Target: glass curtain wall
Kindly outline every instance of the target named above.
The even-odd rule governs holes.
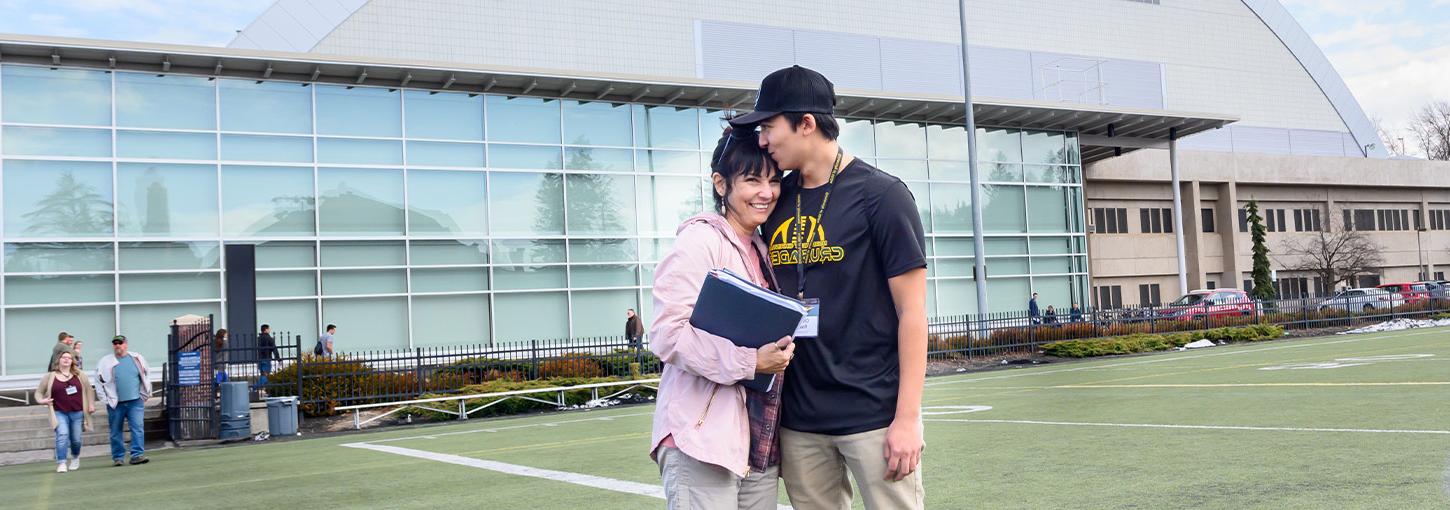
[[[627,307],[652,318],[650,286],[657,261],[671,248],[677,224],[708,206],[708,156],[723,129],[720,110],[383,88],[7,65],[0,67],[0,223],[5,248],[0,293],[1,374],[40,373],[56,333],[64,329],[101,350],[118,330],[143,354],[160,359],[170,319],[185,314],[222,316],[222,244],[257,244],[259,321],[312,341],[322,325],[337,324],[340,349],[355,350],[621,335]],[[1021,310],[1033,288],[1043,304],[1068,305],[1087,285],[1080,166],[1072,133],[987,129],[980,131],[989,290],[992,310]],[[931,316],[975,312],[972,235],[965,132],[958,127],[857,119],[842,122],[844,148],[906,181],[918,202],[929,237]]]

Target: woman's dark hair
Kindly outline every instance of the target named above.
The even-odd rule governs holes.
[[[768,179],[781,175],[781,171],[769,154],[759,146],[758,135],[754,130],[740,130],[727,127],[718,142],[712,154],[710,167],[712,172],[722,175],[725,185],[724,196],[712,188],[715,210],[724,215],[728,204],[725,198],[732,192],[735,178],[745,176],[760,176]]]

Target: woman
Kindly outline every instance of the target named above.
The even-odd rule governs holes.
[[[213,346],[213,365],[215,382],[218,384],[228,381],[228,375],[226,371],[226,366],[229,356],[226,350],[228,337],[229,334],[227,329],[223,328],[218,330],[214,333]]]
[[[1050,325],[1058,325],[1057,313],[1054,306],[1050,305],[1046,308],[1044,323]]]
[[[51,411],[50,425],[56,432],[55,446],[58,474],[79,469],[79,458],[82,446],[83,432],[93,430],[90,415],[94,411],[95,393],[83,371],[74,363],[74,354],[66,352],[61,354],[49,372],[43,377],[35,393],[37,403],[48,405]],[[67,465],[67,450],[71,459]]]
[[[767,153],[760,149],[753,132],[727,131],[717,144],[712,159],[715,211],[690,218],[679,226],[674,249],[658,264],[653,289],[655,316],[650,347],[664,363],[650,445],[651,458],[659,465],[669,509],[774,509],[777,505],[779,446],[776,436],[781,378],[768,394],[754,393],[734,383],[762,374],[778,374],[786,368],[795,349],[789,336],[755,350],[737,346],[730,341],[690,326],[690,316],[708,270],[726,268],[763,286],[774,288],[774,278],[765,259],[766,248],[757,231],[773,210],[779,195],[781,173]]]
[[[74,355],[74,364],[77,369],[84,370],[83,358],[82,353],[83,342],[77,339],[72,346],[72,350]]]

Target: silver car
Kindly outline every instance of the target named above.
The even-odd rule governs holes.
[[[1341,310],[1349,312],[1386,310],[1406,304],[1402,295],[1377,288],[1354,288],[1341,291],[1320,303],[1318,307],[1319,311],[1330,310]]]

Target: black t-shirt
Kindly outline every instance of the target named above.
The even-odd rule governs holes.
[[[802,191],[799,171],[783,178],[781,197],[764,230],[769,236],[769,257],[783,293],[795,297],[798,287],[795,242],[796,195],[800,195],[808,245],[805,253],[806,297],[821,299],[819,337],[799,340],[783,389],[782,426],[798,431],[841,436],[888,427],[895,417],[899,376],[898,319],[887,279],[926,266],[924,231],[914,199],[903,181],[859,160],[854,160],[839,173],[834,184]],[[828,189],[831,195],[821,222],[816,216]]]

